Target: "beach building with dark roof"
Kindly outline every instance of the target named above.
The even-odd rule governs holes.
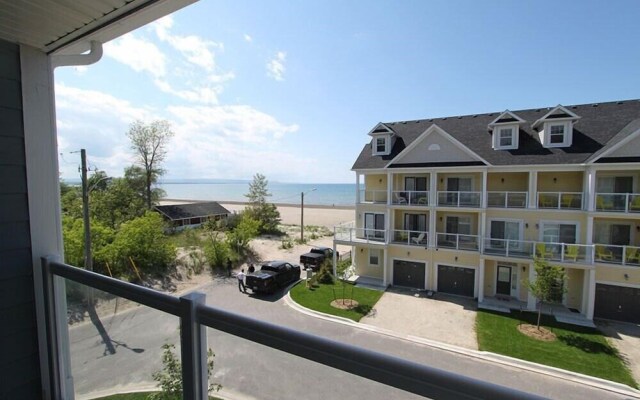
[[[392,285],[477,298],[480,307],[506,311],[510,308],[536,310],[536,301],[523,282],[535,279],[534,257],[542,257],[565,268],[568,278],[549,310],[560,320],[587,325],[596,317],[640,323],[640,100],[626,100],[594,104],[572,105],[395,122],[379,123],[367,134],[372,138],[362,149],[353,166],[357,182],[355,223],[336,227],[335,244],[353,245],[353,263],[359,278],[385,286]]]
[[[222,219],[226,219],[230,213],[227,209],[222,206],[217,202],[199,202],[193,203],[155,206],[154,209],[160,213],[171,225],[173,229],[178,230],[200,226],[207,221],[212,220],[216,221]]]

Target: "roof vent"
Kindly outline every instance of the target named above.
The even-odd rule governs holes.
[[[534,111],[539,112],[541,111],[541,109],[537,109]]]
[[[420,121],[422,120],[416,120],[413,122],[418,123],[422,122]]]
[[[458,116],[457,119],[462,119],[462,116]]]
[[[399,123],[403,124],[406,124],[406,121],[402,121]]]
[[[617,104],[624,104],[624,102],[622,101],[618,101]]]
[[[476,118],[477,116],[478,115],[473,115],[472,118]]]
[[[433,122],[433,119],[429,119],[429,122]]]
[[[441,119],[443,120],[447,120],[448,117],[444,117],[444,118]]]
[[[577,109],[577,106],[572,106],[572,109]]]
[[[591,107],[598,107],[598,104],[596,103],[591,105],[593,106]]]

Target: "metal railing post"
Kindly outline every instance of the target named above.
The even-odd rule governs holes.
[[[207,342],[206,333],[206,327],[198,322],[196,316],[196,307],[199,305],[205,305],[205,293],[194,292],[180,297],[180,303],[182,310],[180,320],[180,332],[182,363],[183,395],[183,399],[188,400],[208,400],[208,395]]]

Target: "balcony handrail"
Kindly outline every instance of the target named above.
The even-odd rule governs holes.
[[[397,205],[414,205],[429,206],[429,190],[392,190],[392,204]],[[418,197],[418,195],[423,195],[416,200],[414,199]],[[423,200],[423,202],[419,201]]]
[[[585,196],[583,192],[572,192],[558,191],[550,192],[546,191],[544,192],[536,192],[536,196],[537,204],[539,208],[550,209],[583,209],[585,201]],[[573,196],[578,197],[579,201],[578,207],[572,207],[573,201]],[[556,203],[549,206],[543,204],[541,205],[544,201],[542,200],[548,200],[550,199]],[[564,200],[565,196],[572,196],[569,200],[569,205],[567,206],[563,205]]]
[[[374,351],[350,345],[248,317],[196,302],[190,308],[196,330],[202,330],[202,325],[275,349],[405,391],[429,398],[442,399],[475,398],[508,399],[543,399],[536,395],[501,386]],[[182,327],[185,319],[189,317],[182,306],[185,296],[180,298],[47,259],[42,258],[44,287],[55,284],[53,277],[58,276],[143,304],[155,309],[180,317]],[[205,399],[207,393],[195,387],[189,388],[185,385],[183,395],[185,399]],[[193,379],[186,379],[190,384],[205,388],[207,374],[199,374]],[[181,347],[193,347],[193,343],[182,343],[189,336],[181,335]],[[48,315],[47,321],[51,322],[55,315]],[[56,308],[48,305],[48,313]]]
[[[485,204],[489,207],[517,208],[526,208],[529,200],[529,196],[528,191],[487,191],[486,194]],[[490,204],[489,200],[491,196],[496,194],[501,195],[502,199],[502,204],[497,206]],[[524,196],[522,204],[515,206],[509,204],[509,199],[518,196]]]

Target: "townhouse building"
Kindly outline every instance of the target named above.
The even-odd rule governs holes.
[[[379,123],[368,133],[372,140],[364,146],[354,165],[357,186],[355,222],[336,227],[334,243],[351,246],[356,275],[375,280],[383,286],[393,285],[477,298],[480,307],[536,309],[536,299],[528,292],[525,281],[535,279],[534,257],[542,257],[566,269],[567,278],[565,292],[556,299],[555,313],[569,322],[591,321],[595,317],[640,323],[640,100],[627,100],[604,103],[576,105],[385,123]]]

